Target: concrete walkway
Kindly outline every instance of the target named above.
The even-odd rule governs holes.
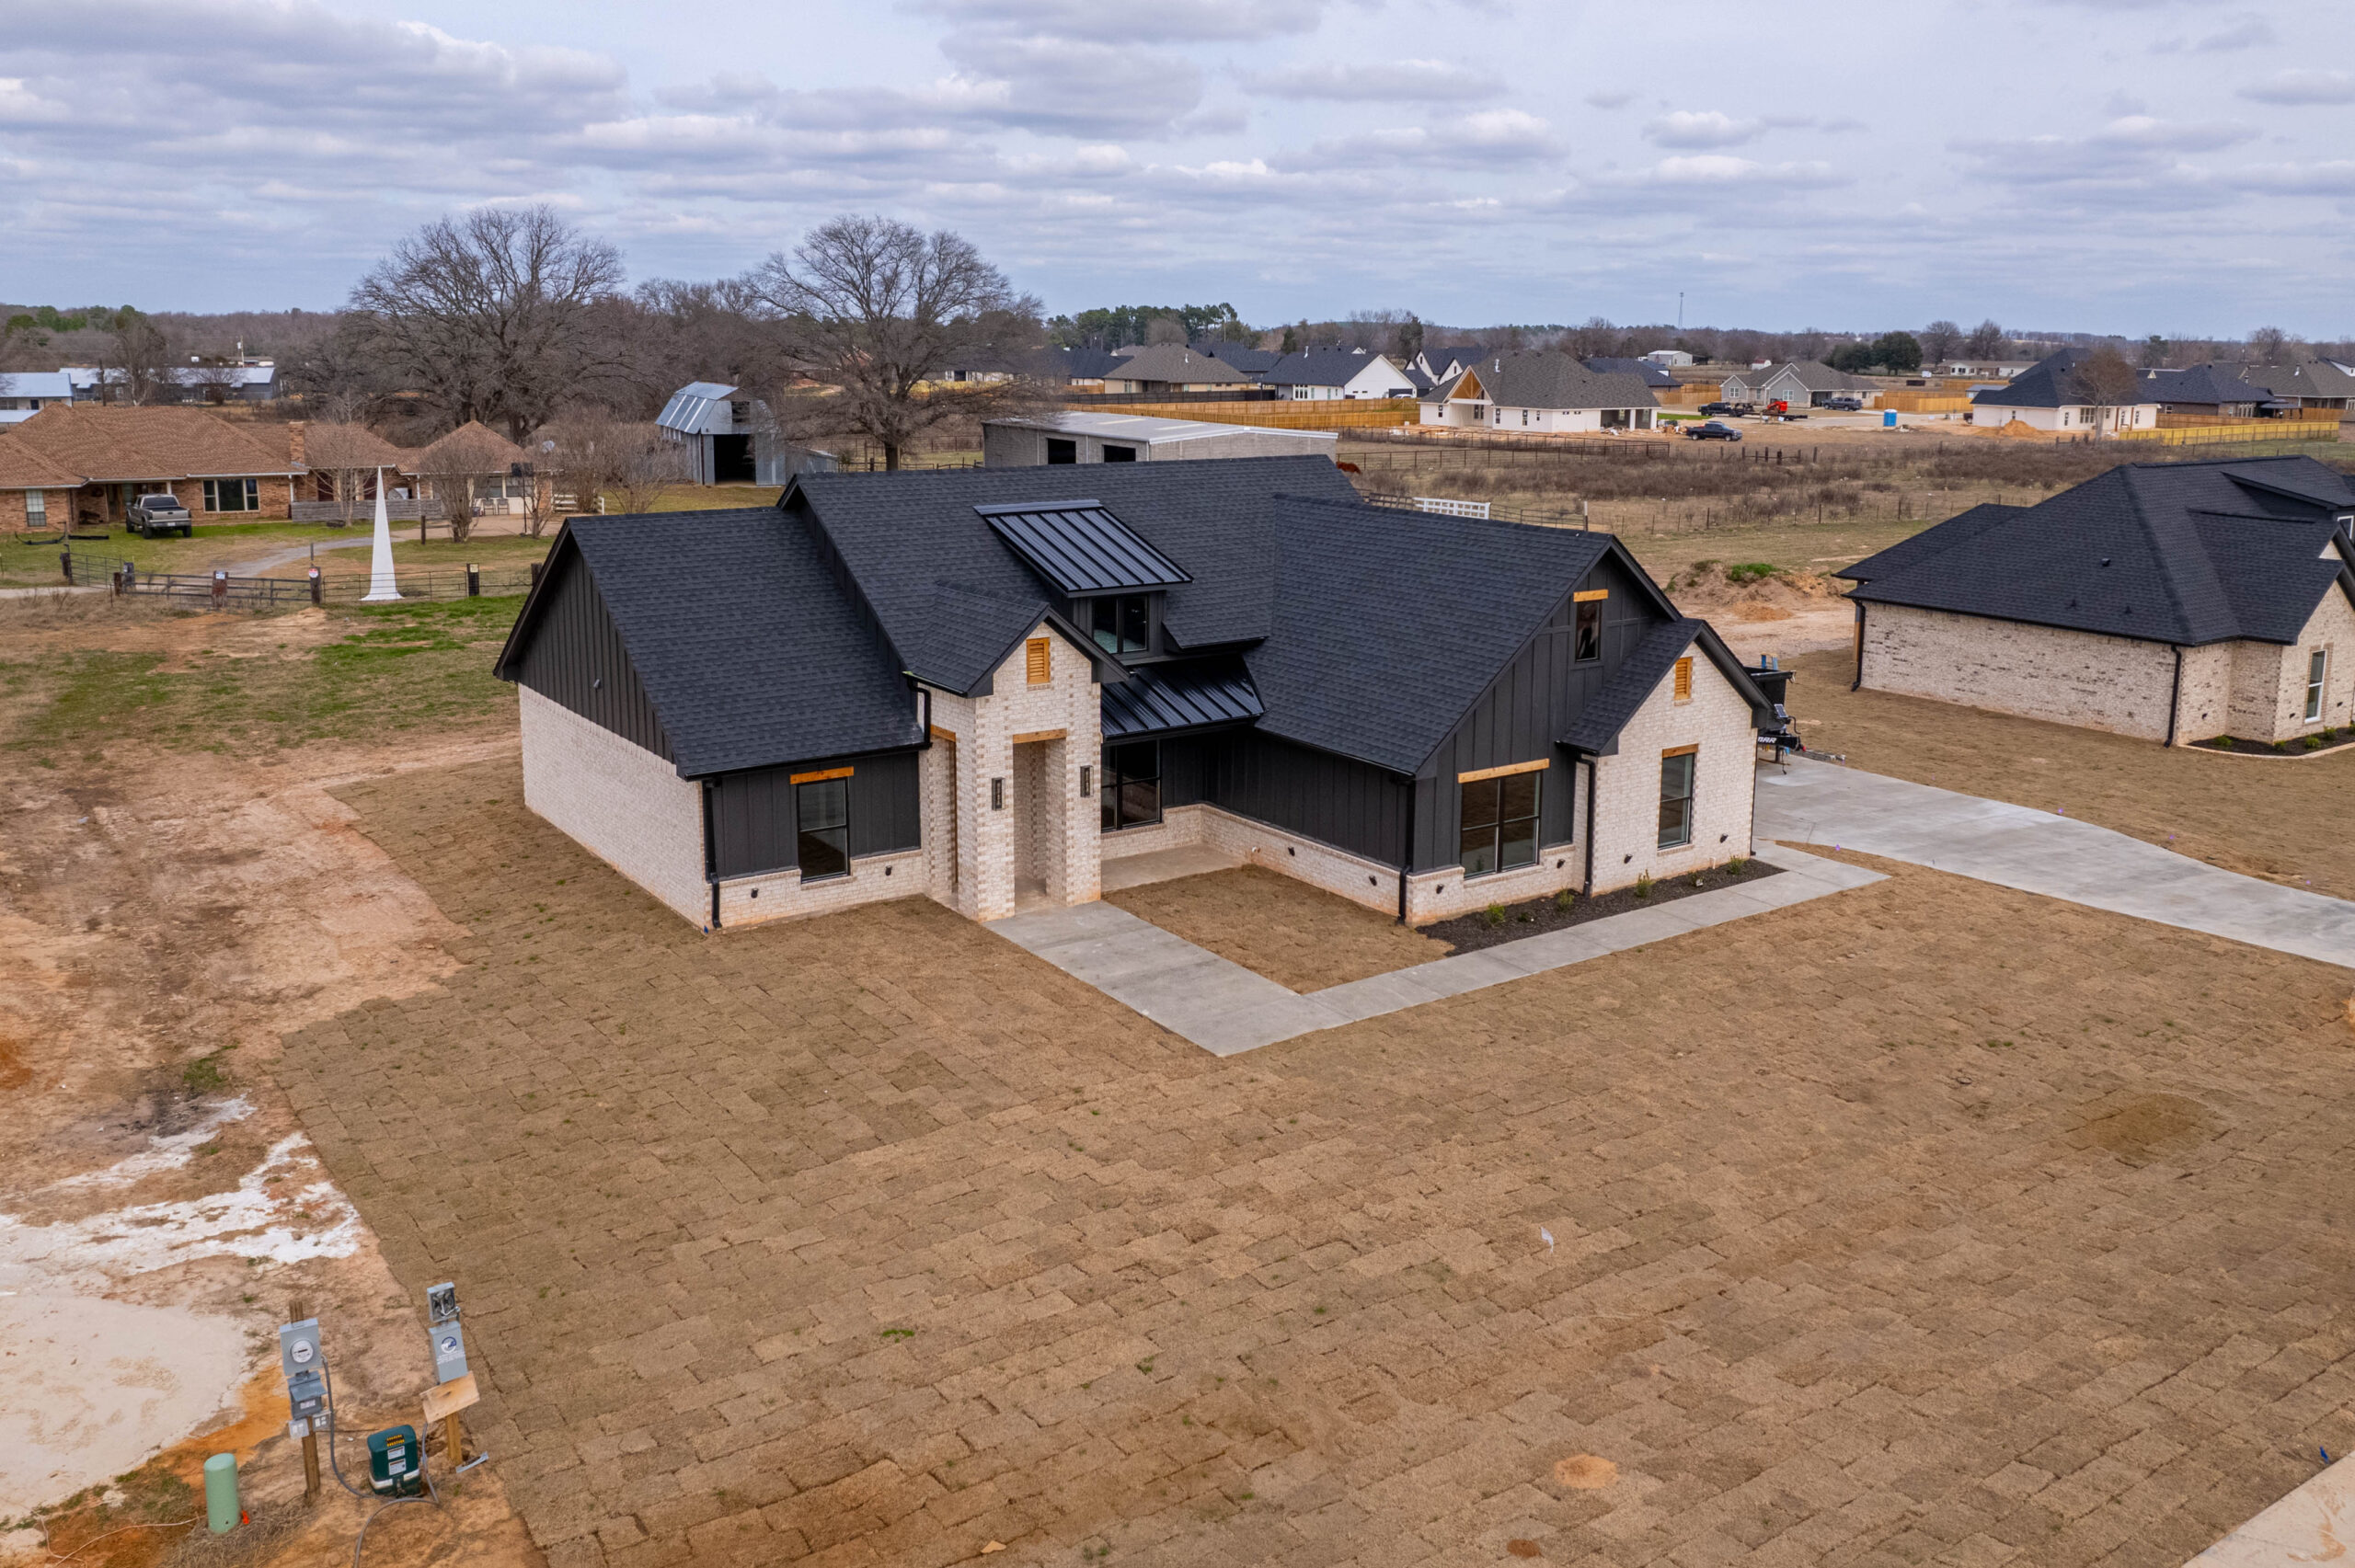
[[[2319,1563],[2343,1559],[2349,1551],[2348,1535],[2355,1532],[2355,1517],[2350,1517],[2350,1505],[2355,1505],[2355,1459],[2338,1459],[2190,1562],[2185,1568],[2282,1568],[2290,1564]]]
[[[989,929],[1205,1049],[1223,1057],[1308,1034],[1382,1015],[1885,879],[1880,875],[1773,845],[1758,854],[1786,873],[1763,882],[1694,894],[1671,902],[1302,995],[1111,905],[1099,902],[1017,915],[993,922]]]
[[[1763,766],[1758,773],[1756,838],[1825,844],[1900,860],[2057,898],[2355,968],[2355,904],[2230,872],[2088,822],[1835,765],[1794,759],[1787,768]]]

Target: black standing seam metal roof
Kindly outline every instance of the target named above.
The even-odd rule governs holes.
[[[974,509],[1001,538],[1066,596],[1174,587],[1192,580],[1187,573],[1131,530],[1099,502],[1086,499],[1048,506],[979,506]]]
[[[1200,661],[1137,666],[1130,670],[1126,681],[1101,689],[1102,738],[1108,742],[1166,735],[1258,719],[1265,710],[1241,658],[1227,655]]]
[[[2037,505],[1993,517],[1978,508],[1847,569],[1843,576],[1862,579],[1852,599],[2192,647],[2230,640],[2293,641],[2334,582],[2355,601],[2354,545],[2337,518],[2355,504],[2355,485],[2309,456],[2122,465]]]

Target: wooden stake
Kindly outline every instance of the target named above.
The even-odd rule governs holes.
[[[316,1433],[316,1418],[306,1424],[302,1444],[304,1478],[304,1504],[306,1507],[315,1506],[322,1494],[322,1481]],[[302,1322],[310,1317],[307,1299],[297,1296],[289,1302],[290,1322]]]
[[[453,1412],[443,1421],[446,1461],[454,1477],[464,1462],[462,1418],[461,1412]]]

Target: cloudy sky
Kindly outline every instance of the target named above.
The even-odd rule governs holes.
[[[195,309],[331,307],[387,243],[425,219],[482,202],[552,201],[622,246],[634,278],[739,272],[829,214],[870,210],[962,230],[1054,312],[1117,302],[1229,301],[1255,323],[1389,306],[1447,323],[1672,319],[1724,326],[1878,328],[1991,315],[2016,327],[2235,335],[2269,322],[2315,338],[2354,335],[2355,7],[2262,8],[2154,0],[1791,0],[1651,6],[1565,0],[777,0],[718,7],[595,0],[8,0],[0,29],[0,300]]]

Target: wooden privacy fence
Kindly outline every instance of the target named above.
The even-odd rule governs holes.
[[[2154,443],[2167,446],[2224,445],[2302,441],[2338,441],[2340,426],[2335,417],[2327,422],[2310,418],[2262,419],[2227,425],[2209,424],[2145,429],[2114,431],[2107,439]],[[2310,412],[2336,414],[2335,410],[2317,410]]]

